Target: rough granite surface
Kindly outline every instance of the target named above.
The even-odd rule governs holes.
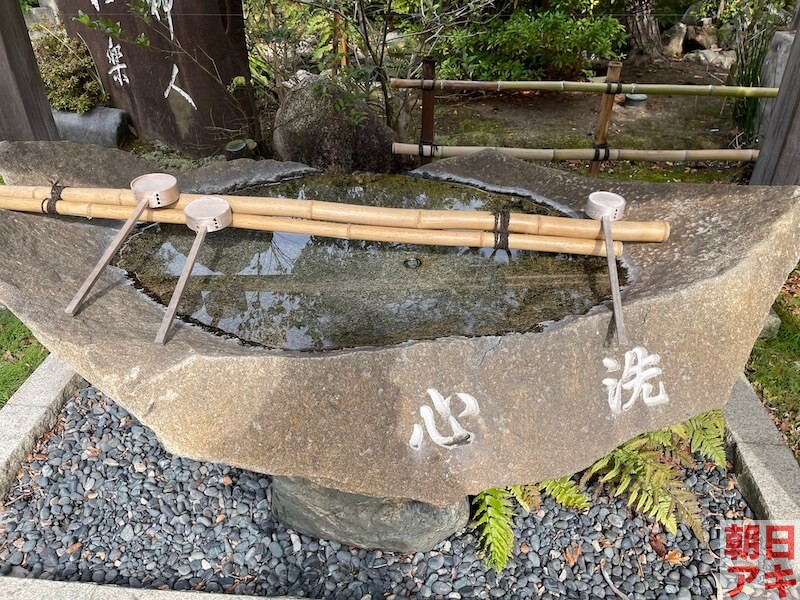
[[[343,491],[380,497],[409,498],[445,506],[491,486],[534,482],[579,471],[626,439],[724,405],[783,280],[797,262],[800,195],[798,188],[602,182],[543,168],[487,151],[477,155],[440,161],[416,172],[420,176],[481,183],[482,187],[544,197],[575,212],[581,209],[588,193],[601,185],[628,198],[628,220],[670,220],[671,240],[662,244],[626,244],[625,257],[632,280],[623,297],[631,348],[617,348],[609,339],[611,312],[606,306],[553,324],[541,333],[472,338],[456,337],[377,348],[306,354],[246,347],[189,325],[179,324],[167,346],[154,345],[153,338],[165,310],[139,294],[120,271],[107,270],[75,319],[62,310],[115,232],[111,229],[77,220],[0,211],[0,301],[21,317],[43,343],[156,432],[168,451],[200,460],[217,461],[260,472],[306,478]],[[640,397],[626,410],[613,415],[603,379],[621,377],[608,371],[609,357],[621,363],[634,345],[659,355],[663,374],[650,380],[653,396],[662,382],[670,400],[650,406]],[[469,434],[466,444],[447,448],[434,444],[421,419],[422,407],[435,408],[427,391],[433,387],[448,399],[452,416]],[[437,430],[447,437],[454,422],[435,415]],[[416,450],[409,443],[415,424],[424,432]],[[474,396],[480,411],[464,403],[456,393]],[[447,414],[447,401],[438,407]]]
[[[7,185],[46,185],[56,183],[65,186],[128,188],[132,179],[144,174],[163,170],[155,163],[141,158],[131,153],[113,148],[67,142],[16,142],[0,141],[0,174]],[[172,172],[178,180],[179,190],[188,193],[222,193],[270,183],[315,172],[316,170],[300,163],[269,160],[238,159],[233,161],[212,163],[190,172]]]

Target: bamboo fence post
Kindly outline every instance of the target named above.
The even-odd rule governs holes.
[[[428,56],[423,59],[422,88],[422,119],[420,141],[420,150],[426,145],[434,146],[434,123],[435,93],[434,89],[435,83],[435,76],[436,63],[434,57]],[[429,164],[432,160],[432,154],[427,156],[422,151],[420,153],[420,163],[423,165]]]
[[[332,44],[332,51],[337,58],[334,62],[331,68],[332,76],[336,76],[340,67],[343,68],[347,66],[347,44],[346,31],[343,27],[342,17],[340,13],[334,11],[333,16],[333,28],[331,46]]]
[[[609,85],[609,89],[602,95],[597,127],[594,136],[593,145],[595,149],[606,149],[608,130],[614,104],[615,92],[612,92]],[[607,84],[620,82],[622,63],[618,61],[610,61],[607,70],[606,82]],[[601,160],[591,160],[589,167],[588,177],[597,177],[601,164]]]

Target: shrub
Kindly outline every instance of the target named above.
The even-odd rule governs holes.
[[[67,37],[66,33],[45,29],[33,42],[34,51],[48,98],[52,107],[59,110],[69,110],[83,113],[106,101],[106,96],[88,49],[82,41]]]
[[[542,11],[517,10],[507,19],[494,21],[485,32],[469,29],[454,33],[445,47],[439,72],[442,78],[497,79],[511,80],[573,78],[581,74],[593,61],[606,60],[619,57],[625,41],[625,28],[612,17],[596,18],[584,12],[580,17],[561,6]]]

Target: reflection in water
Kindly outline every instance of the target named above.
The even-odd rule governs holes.
[[[179,314],[196,322],[265,346],[297,350],[320,350],[380,345],[455,335],[476,336],[535,330],[539,323],[585,312],[609,294],[604,259],[488,249],[453,248],[342,240],[291,234],[247,231],[230,228],[208,236],[179,308]],[[315,176],[261,189],[247,194],[311,198],[388,206],[489,210],[506,209],[543,214],[555,213],[523,199],[480,192],[471,188],[398,177],[369,177],[355,182],[353,177]],[[150,294],[167,304],[195,236],[186,226],[150,226],[131,238],[117,260],[117,266],[129,271]]]

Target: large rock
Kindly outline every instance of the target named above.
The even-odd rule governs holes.
[[[306,479],[286,477],[274,477],[272,485],[272,508],[276,518],[290,528],[317,538],[337,540],[348,545],[407,553],[428,551],[440,542],[466,526],[469,519],[469,503],[465,498],[450,506],[438,507],[417,501],[400,499],[383,499],[348,493],[318,485]]]
[[[695,50],[684,55],[684,60],[688,62],[696,62],[705,65],[710,65],[719,68],[729,70],[734,66],[736,59],[734,51],[722,51],[714,49],[707,49],[705,50]]]
[[[309,76],[300,81],[296,87],[292,88],[276,115],[273,139],[274,149],[283,160],[301,162],[319,169],[342,172],[364,171],[387,172],[392,170],[396,162],[390,149],[395,139],[394,132],[362,102],[354,99],[344,90],[326,78],[318,76]]]
[[[588,193],[601,186],[628,198],[628,220],[669,220],[673,232],[667,243],[626,244],[624,261],[631,279],[622,296],[631,345],[620,349],[608,341],[612,318],[608,305],[555,322],[538,332],[414,341],[383,347],[302,353],[247,346],[183,323],[164,347],[152,342],[165,310],[135,289],[120,270],[107,269],[75,319],[62,310],[111,239],[116,230],[79,220],[0,211],[0,300],[24,320],[43,343],[154,431],[169,452],[271,474],[307,478],[340,491],[377,497],[406,498],[446,507],[488,487],[535,482],[581,470],[629,438],[723,406],[744,366],[767,313],[786,276],[797,263],[800,193],[796,188],[597,181],[530,164],[492,152],[437,162],[415,172],[420,176],[464,182],[538,198],[578,215]],[[636,364],[655,353],[663,373],[644,372],[638,399],[619,387],[634,375]]]
[[[665,56],[675,59],[680,58],[683,54],[683,47],[687,29],[687,26],[680,22],[662,33],[662,49]]]
[[[718,47],[718,38],[716,28],[708,22],[700,26],[686,26],[686,31],[683,42],[683,46],[684,52],[688,52],[696,50],[713,49]]]
[[[125,139],[129,134],[128,127],[128,120],[125,112],[119,109],[107,107],[96,107],[84,113],[78,113],[70,111],[53,110],[53,117],[62,140],[83,144],[91,144],[114,148],[120,147]]]
[[[143,174],[159,170],[155,164],[140,158],[133,154],[121,150],[92,145],[84,145],[68,141],[60,142],[14,142],[2,141],[0,145],[0,175],[8,185],[48,185],[57,182],[61,185],[81,185],[87,187],[106,187],[125,188],[129,187],[131,180]]]
[[[147,173],[163,171],[156,163],[142,159],[131,153],[94,145],[86,145],[70,142],[0,142],[0,174],[7,185],[49,185],[55,183],[65,186],[128,188],[134,178]],[[269,160],[238,159],[233,161],[211,163],[193,171],[172,173],[177,177],[180,191],[190,193],[224,193],[233,190],[266,184],[311,173],[316,170],[302,164]]]
[[[761,85],[765,87],[779,87],[783,76],[795,36],[795,32],[783,31],[777,31],[774,36],[763,63],[761,71]],[[758,103],[757,120],[757,128],[762,139],[766,132],[776,99],[761,98]]]

